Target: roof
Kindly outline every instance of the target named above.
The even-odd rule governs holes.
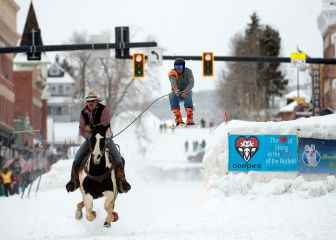
[[[74,79],[67,73],[65,73],[63,77],[48,77],[47,79],[47,83],[50,84],[65,84],[63,83],[71,84],[75,83]]]
[[[281,108],[279,112],[293,112],[296,106],[298,105],[296,101],[293,101],[293,102]]]
[[[43,64],[48,64],[49,62],[47,55],[44,53],[41,54],[41,59],[39,62],[38,60],[34,61],[28,61],[26,53],[17,53],[15,57],[13,62],[16,64],[15,68],[16,68],[20,67],[16,65],[20,64],[24,64],[25,66],[29,66],[38,64],[42,65]],[[15,70],[20,70],[18,69],[17,69]]]
[[[306,90],[304,90],[300,89],[299,92],[299,96],[304,98],[306,102],[310,102],[311,98],[308,94]],[[295,91],[292,91],[285,95],[285,98],[288,99],[294,99],[296,98],[298,94],[297,95],[297,90],[293,90]]]
[[[50,84],[63,84],[67,83],[68,84],[72,84],[75,82],[71,75],[65,71],[57,62],[55,62],[49,67],[48,72],[48,76],[47,83]],[[53,75],[54,74],[56,75]]]
[[[61,104],[63,105],[67,103],[71,103],[72,101],[72,97],[59,97],[59,96],[57,97],[49,96],[48,101],[49,106],[51,104]]]
[[[37,19],[34,7],[32,2],[31,2],[27,17],[24,28],[21,41],[19,46],[32,45],[31,37],[30,35],[33,29],[37,31],[40,31],[40,28]],[[42,39],[41,35],[38,35],[37,39],[35,39],[35,45],[43,45]]]

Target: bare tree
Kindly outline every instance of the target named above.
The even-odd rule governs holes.
[[[91,58],[92,52],[90,51],[74,51],[69,54],[70,63],[73,67],[75,72],[74,71],[74,75],[76,80],[76,89],[75,93],[78,98],[83,99],[85,95],[86,84],[89,71],[91,70],[90,68],[90,64],[92,60],[92,56]],[[89,41],[89,35],[85,32],[74,32],[69,41],[71,43],[77,44],[88,43]]]
[[[78,80],[78,95],[81,99],[85,94],[85,88],[92,88],[96,90],[110,108],[112,113],[112,118],[116,117],[121,112],[127,110],[140,110],[143,106],[145,104],[152,100],[160,86],[158,76],[159,76],[157,67],[153,66],[146,68],[146,78],[142,81],[136,81],[132,79],[130,60],[120,59],[110,56],[98,57],[90,51],[77,51],[79,52],[74,52],[69,55],[70,61],[74,66],[76,79]],[[76,43],[87,43],[91,41],[90,36],[86,32],[82,33],[74,33],[71,39],[71,42]],[[137,51],[145,52],[144,48]],[[139,31],[137,31],[131,35],[133,35]]]

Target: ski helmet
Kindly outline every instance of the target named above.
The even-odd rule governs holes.
[[[182,66],[184,71],[185,67],[185,60],[182,58],[177,58],[176,60],[175,58],[174,64],[174,68],[176,68],[176,66]]]

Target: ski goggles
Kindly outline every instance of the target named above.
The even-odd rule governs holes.
[[[174,68],[177,70],[184,70],[184,65],[174,65]]]

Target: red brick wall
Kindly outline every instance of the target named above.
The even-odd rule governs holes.
[[[3,95],[11,94],[9,95],[14,95],[14,85],[12,81],[12,76],[13,72],[12,67],[12,61],[10,57],[6,55],[0,55],[0,83],[1,87],[6,88],[9,92]],[[14,110],[14,104],[12,97],[4,96],[0,95],[0,122],[1,122],[9,127],[13,128]]]
[[[31,120],[32,112],[32,96],[33,92],[32,85],[32,76],[33,76],[31,71],[17,71],[19,72],[14,72],[13,77],[14,75],[13,79],[15,87],[15,117],[24,117],[28,114]]]
[[[42,130],[42,136],[43,140],[47,141],[47,123],[48,109],[48,105],[47,100],[42,100],[43,107],[42,108],[41,122]]]
[[[335,44],[332,43],[331,35],[336,32],[336,27],[335,25],[330,27],[324,39],[324,42],[329,42],[329,46],[324,46],[324,58],[335,58],[336,54]],[[335,109],[336,105],[336,95],[335,90],[334,90],[330,88],[328,92],[324,92],[323,87],[325,86],[322,86],[322,97],[322,108],[330,107]],[[324,65],[323,76],[322,75],[323,81],[323,85],[326,84],[330,86],[331,86],[331,81],[336,78],[336,66],[334,65]],[[328,38],[328,41],[326,41],[326,38]]]
[[[15,94],[16,96],[15,117],[24,117],[28,114],[33,130],[39,130],[43,140],[47,139],[47,103],[45,99],[44,102],[41,98],[41,90],[37,89],[33,87],[34,76],[38,76],[32,71],[18,71],[14,72]],[[38,137],[38,134],[34,136]]]

